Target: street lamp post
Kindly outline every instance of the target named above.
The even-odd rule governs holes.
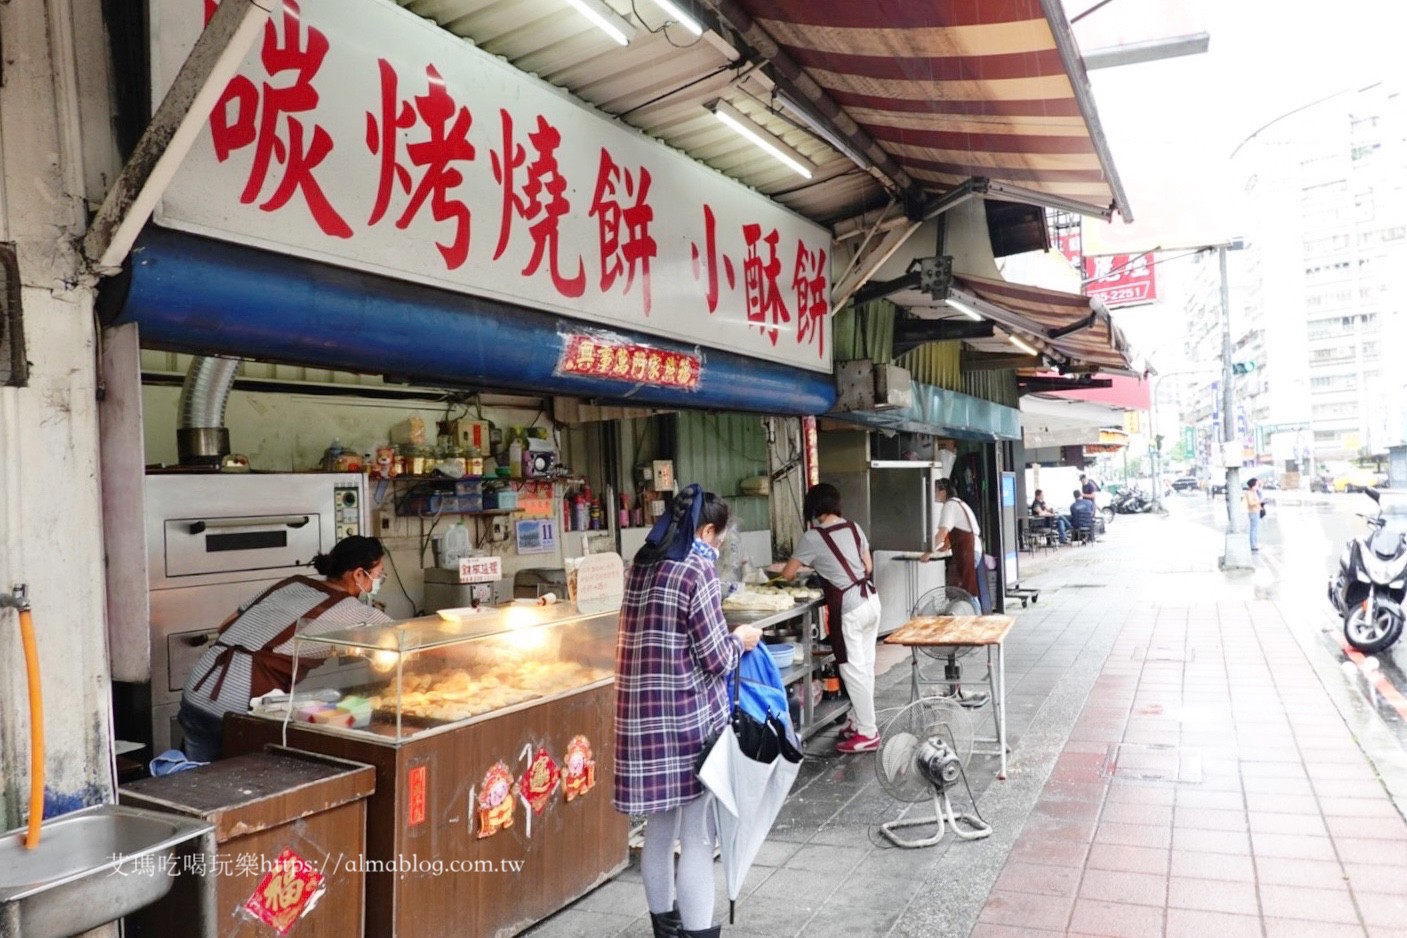
[[[1228,516],[1222,569],[1248,568],[1252,566],[1248,532],[1248,520],[1238,501],[1241,490],[1240,479],[1241,451],[1236,439],[1235,400],[1233,381],[1233,354],[1230,324],[1230,302],[1226,244],[1217,247],[1220,279],[1222,347],[1222,386],[1223,458],[1226,464],[1225,494]]]

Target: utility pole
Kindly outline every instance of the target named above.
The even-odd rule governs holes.
[[[1241,446],[1236,436],[1235,397],[1233,381],[1233,353],[1230,323],[1230,302],[1227,257],[1228,246],[1224,244],[1217,247],[1219,261],[1222,343],[1222,391],[1223,457],[1226,464],[1225,494],[1228,517],[1222,568],[1226,570],[1252,568],[1248,531],[1248,520],[1241,501],[1240,466],[1242,459]]]

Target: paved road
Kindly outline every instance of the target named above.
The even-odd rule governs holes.
[[[1279,493],[1278,503],[1272,505],[1262,529],[1262,549],[1254,579],[1257,595],[1295,609],[1319,630],[1325,655],[1354,675],[1354,684],[1402,744],[1407,747],[1407,645],[1400,643],[1379,656],[1364,656],[1350,649],[1343,639],[1341,623],[1329,604],[1326,593],[1327,579],[1336,571],[1345,543],[1366,529],[1358,514],[1374,511],[1374,506],[1364,495]],[[1175,496],[1167,502],[1171,514],[1201,522],[1222,533],[1225,529],[1225,503],[1220,499],[1211,502],[1202,495]]]

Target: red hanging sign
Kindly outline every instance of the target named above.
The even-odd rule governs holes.
[[[408,774],[407,797],[407,826],[415,826],[424,822],[426,818],[427,808],[427,785],[428,765],[422,764],[411,768]]]
[[[557,371],[560,375],[572,375],[639,385],[695,390],[699,387],[703,363],[700,354],[666,350],[646,345],[623,342],[607,336],[572,333],[563,336],[564,344]]]
[[[535,814],[541,815],[548,804],[560,781],[560,772],[557,765],[545,748],[539,747],[519,782],[519,789],[522,795]]]

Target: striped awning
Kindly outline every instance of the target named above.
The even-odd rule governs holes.
[[[850,0],[826,3],[805,0],[741,0],[756,20],[912,178],[939,194],[975,177],[1010,186],[1016,202],[1023,191],[1063,208],[1106,217],[1116,210],[1127,219],[1131,216],[1098,119],[1085,69],[1059,0]]]
[[[1091,368],[1129,373],[1132,369],[1128,345],[1122,333],[1113,323],[1102,303],[1084,296],[1037,287],[967,276],[955,276],[952,298],[972,307],[1011,334],[1065,360],[1073,368]]]

